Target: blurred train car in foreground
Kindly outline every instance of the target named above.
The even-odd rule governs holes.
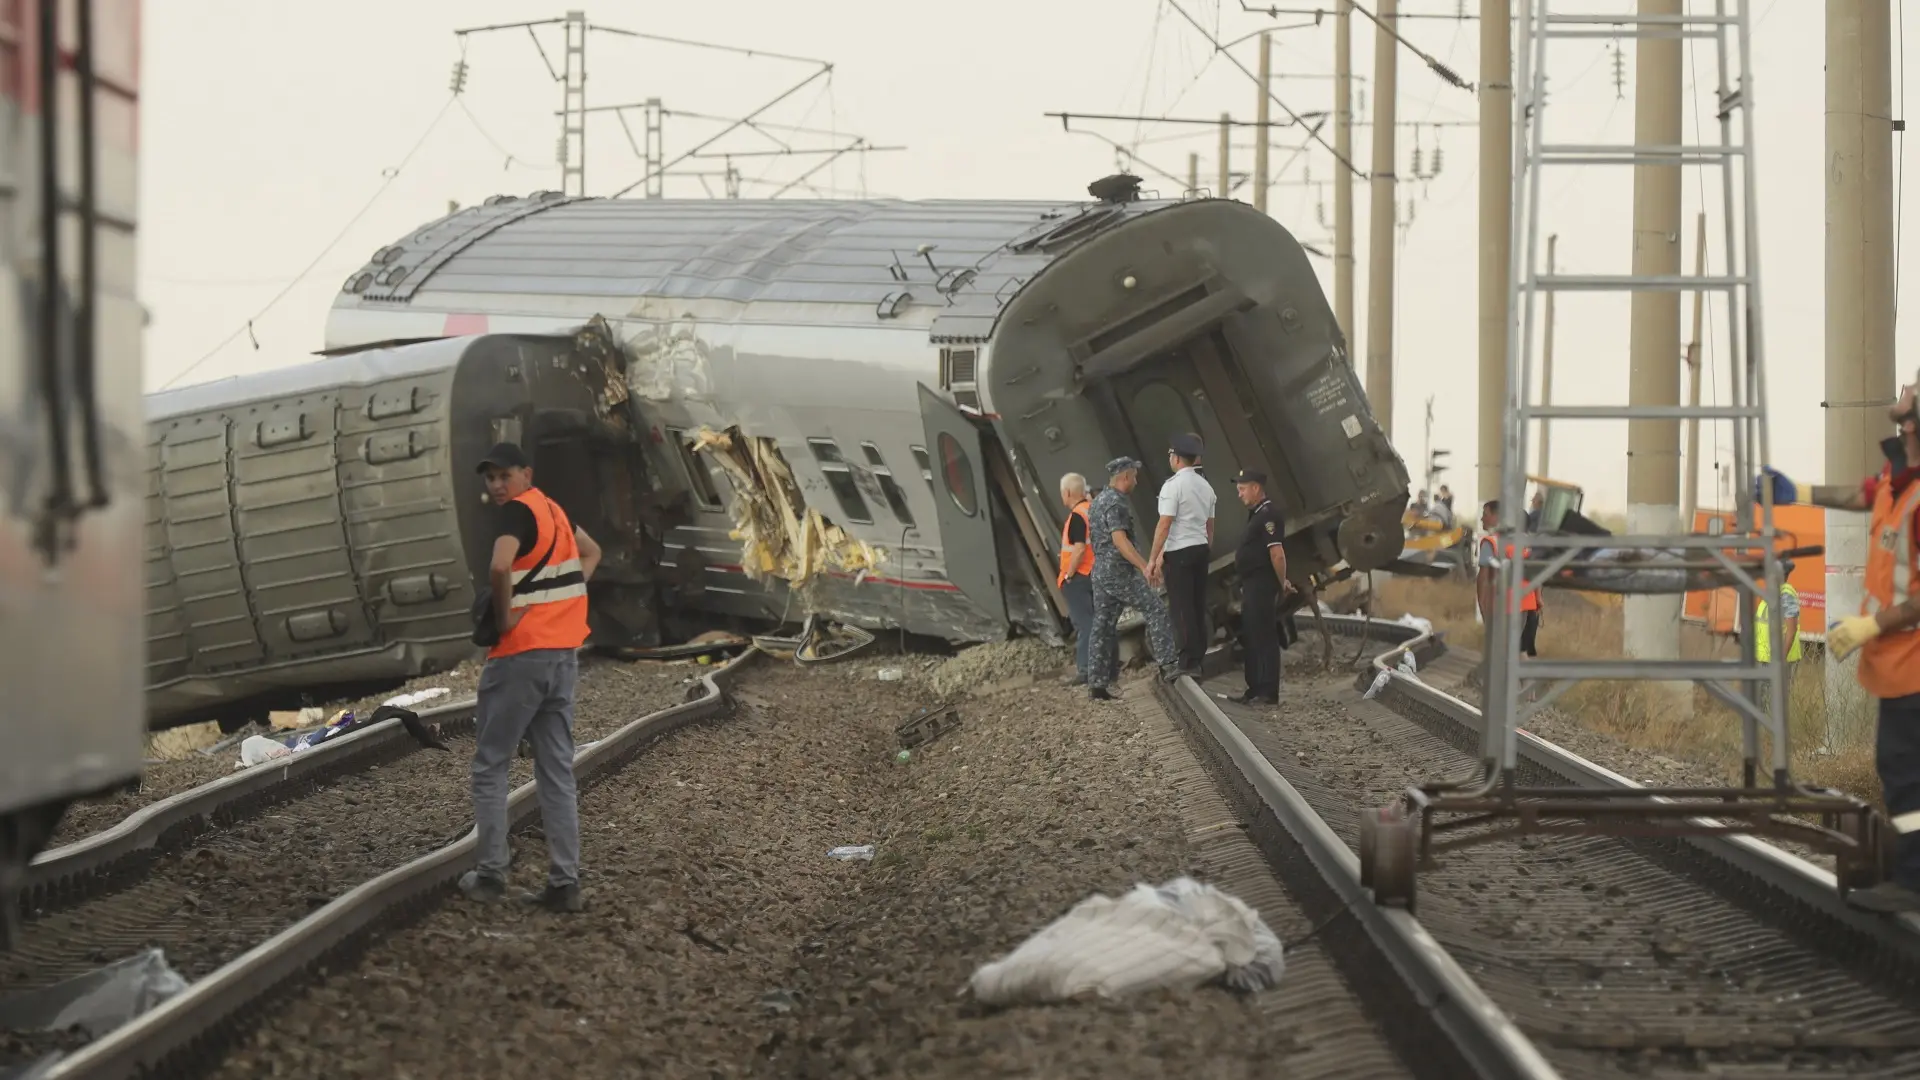
[[[21,872],[51,835],[68,803],[139,779],[144,751],[141,418],[141,310],[134,298],[140,7],[138,0],[17,0],[0,5],[0,208],[0,627],[0,688],[4,688],[5,750],[0,755],[0,904],[10,938]]]

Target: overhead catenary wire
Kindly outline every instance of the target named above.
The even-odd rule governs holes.
[[[434,116],[397,165],[387,170],[381,184],[355,213],[301,271],[240,326],[213,348],[162,383],[158,389],[167,389],[198,368],[244,334],[250,333],[254,323],[265,315],[283,299],[321,263],[388,190],[441,123],[458,98],[450,93]],[[256,351],[260,345],[255,338],[254,344]]]

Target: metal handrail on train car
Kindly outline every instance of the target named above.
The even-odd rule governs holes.
[[[1733,835],[1682,835],[1667,839],[1690,858],[1690,868],[1728,891],[1753,897],[1771,908],[1791,911],[1796,920],[1818,929],[1823,941],[1869,966],[1920,976],[1920,916],[1909,913],[1889,918],[1851,908],[1839,892],[1834,874],[1760,837]],[[1374,699],[1464,751],[1478,753],[1484,718],[1480,709],[1396,668],[1398,655],[1411,651],[1417,654],[1442,636],[1433,631],[1354,616],[1325,616],[1331,628],[1345,637],[1367,632],[1393,642],[1393,647],[1377,655],[1356,683],[1364,686],[1385,673],[1387,680]],[[1523,729],[1517,732],[1519,757],[1525,763],[1572,785],[1594,789],[1632,790],[1645,786]]]
[[[110,1080],[161,1073],[193,1073],[216,1057],[245,1015],[257,1011],[258,1002],[290,980],[378,929],[381,923],[425,906],[450,887],[469,864],[477,843],[477,831],[471,829],[461,839],[356,886],[158,1006],[53,1065],[43,1079],[70,1078]],[[718,715],[730,707],[725,689],[759,653],[750,647],[730,662],[699,677],[703,695],[638,718],[576,753],[574,771],[582,787],[605,772],[618,768],[661,736],[693,722]],[[536,783],[531,780],[512,791],[508,801],[509,829],[519,829],[538,813]]]

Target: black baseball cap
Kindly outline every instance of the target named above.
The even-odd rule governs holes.
[[[502,442],[495,445],[477,465],[476,472],[484,473],[488,468],[530,468],[531,464],[522,450],[517,444],[510,442]]]
[[[1246,469],[1242,469],[1234,478],[1234,483],[1252,483],[1265,485],[1266,475],[1262,472]]]

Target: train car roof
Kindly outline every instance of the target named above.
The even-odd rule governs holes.
[[[330,389],[345,385],[361,385],[453,367],[480,335],[440,339],[354,352],[148,394],[145,399],[148,423],[252,402]]]
[[[335,309],[391,310],[434,294],[603,297],[875,304],[894,292],[913,291],[915,301],[944,305],[943,294],[1005,295],[1010,279],[1025,279],[1084,239],[1129,217],[1179,204],[1176,199],[1112,203],[1089,200],[670,200],[567,198],[550,192],[465,208],[377,251],[337,294]]]

